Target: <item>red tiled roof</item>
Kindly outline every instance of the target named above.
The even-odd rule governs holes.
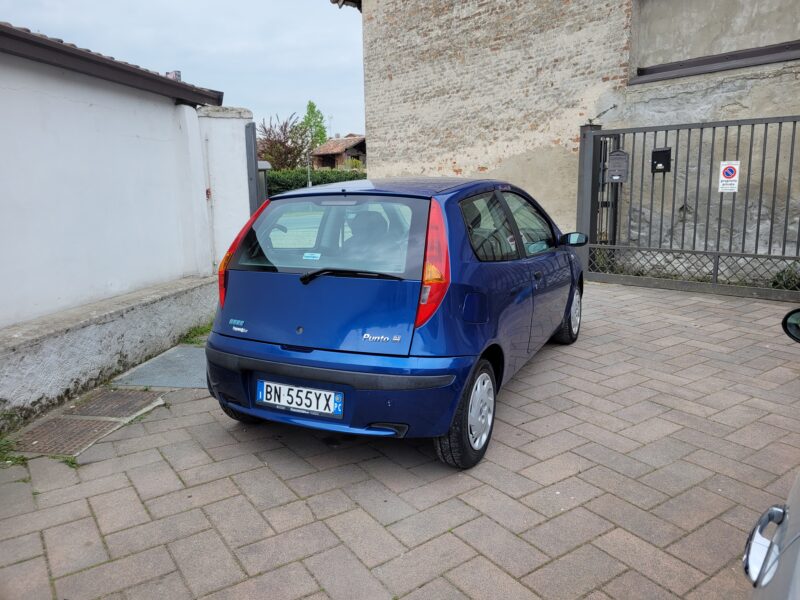
[[[343,138],[332,138],[311,152],[313,156],[330,155],[340,154],[348,149],[353,147],[365,141],[365,136],[354,134],[350,134]]]

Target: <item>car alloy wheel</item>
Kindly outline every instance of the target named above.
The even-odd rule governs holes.
[[[470,444],[474,450],[481,450],[487,441],[492,427],[495,399],[494,389],[491,379],[487,373],[481,373],[476,380],[472,389],[468,410],[468,435]]]
[[[577,336],[580,327],[581,319],[581,295],[580,290],[576,287],[574,291],[571,309],[571,328],[573,336]]]
[[[448,465],[460,469],[469,469],[476,465],[483,457],[490,443],[493,428],[496,388],[493,368],[487,359],[480,358],[474,367],[467,384],[463,388],[449,431],[433,440],[438,458]]]

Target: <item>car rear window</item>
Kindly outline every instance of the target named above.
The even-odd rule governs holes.
[[[326,268],[381,272],[409,279],[420,279],[421,275],[430,200],[422,198],[354,195],[350,194],[274,199],[261,214],[243,240],[232,260],[229,268],[236,270],[262,270],[284,272],[304,272]]]

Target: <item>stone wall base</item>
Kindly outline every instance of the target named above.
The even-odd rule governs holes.
[[[0,433],[16,428],[47,409],[91,388],[173,346],[191,328],[208,322],[214,314],[217,291],[215,277],[188,277],[0,329]]]

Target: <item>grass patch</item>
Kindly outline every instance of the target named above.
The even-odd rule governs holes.
[[[211,331],[213,321],[206,324],[194,327],[187,332],[179,341],[179,343],[200,346],[204,345],[206,337]]]
[[[0,468],[6,468],[15,465],[23,465],[27,464],[27,458],[14,453],[14,444],[12,441],[5,438],[0,438]]]
[[[24,419],[20,411],[16,410],[2,410],[0,413],[0,439],[2,439],[2,433],[14,431],[20,428],[24,422]]]
[[[78,469],[79,465],[75,457],[67,455],[60,456],[56,456],[52,457],[58,460],[69,467],[74,469]]]

